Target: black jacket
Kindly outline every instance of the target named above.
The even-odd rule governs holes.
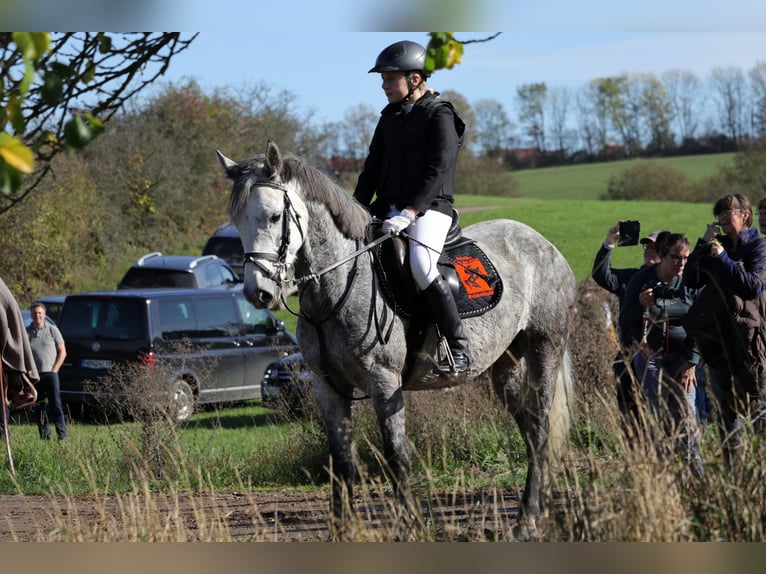
[[[454,179],[458,152],[462,141],[464,124],[448,101],[440,99],[437,93],[429,92],[417,100],[409,113],[405,113],[400,104],[390,104],[383,109],[369,148],[369,152],[354,192],[354,198],[370,210],[373,215],[380,218],[386,218],[392,204],[401,210],[409,205],[422,212],[433,209],[451,216],[454,191]]]

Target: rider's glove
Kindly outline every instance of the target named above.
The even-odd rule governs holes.
[[[382,229],[383,233],[390,235],[397,235],[415,222],[414,220],[402,214],[391,217],[383,222]]]

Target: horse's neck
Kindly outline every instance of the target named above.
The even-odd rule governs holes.
[[[363,245],[363,241],[357,241],[344,236],[336,226],[327,208],[314,207],[310,212],[307,239],[296,260],[296,272],[299,277],[320,273],[351,254]],[[301,296],[301,308],[312,314],[320,313],[335,306],[342,297],[348,285],[350,271],[357,265],[357,280],[369,281],[367,274],[370,268],[368,253],[364,253],[357,258],[351,260],[334,270],[320,276],[318,282],[308,282]]]

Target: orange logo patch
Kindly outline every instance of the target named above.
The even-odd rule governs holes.
[[[478,258],[466,255],[464,256],[459,256],[455,258],[455,268],[466,292],[469,300],[471,300],[494,295],[494,288],[489,285],[485,278],[488,275],[483,264]]]

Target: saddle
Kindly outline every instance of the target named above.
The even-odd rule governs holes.
[[[453,209],[452,222],[437,267],[452,290],[461,318],[479,316],[496,306],[502,295],[503,283],[493,264],[473,239],[464,236],[460,227],[458,212]],[[410,269],[408,240],[396,235],[391,241],[385,241],[376,246],[373,255],[376,271],[384,297],[400,316],[410,318],[425,315],[427,306],[422,304]],[[382,222],[374,222],[368,231],[368,240],[373,240],[382,235]]]

